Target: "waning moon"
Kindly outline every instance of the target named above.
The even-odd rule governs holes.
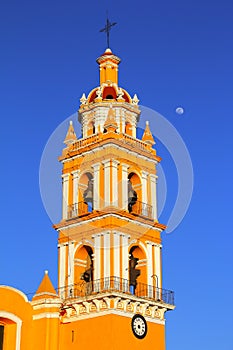
[[[177,107],[176,109],[176,113],[180,115],[182,115],[184,113],[184,109],[181,107]]]

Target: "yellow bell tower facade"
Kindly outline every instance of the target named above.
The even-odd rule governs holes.
[[[4,285],[0,286],[0,350],[71,350],[84,349],[107,350],[165,350],[165,312],[174,309],[174,293],[163,289],[162,281],[161,244],[161,232],[165,229],[164,225],[158,222],[157,211],[157,181],[156,166],[161,159],[153,148],[154,140],[149,127],[149,123],[145,121],[145,128],[142,139],[137,138],[136,129],[140,114],[137,95],[131,97],[129,93],[118,85],[118,67],[121,60],[108,49],[97,60],[100,71],[100,85],[91,91],[87,97],[83,94],[80,100],[79,118],[82,128],[82,136],[78,140],[71,122],[64,141],[66,145],[59,159],[63,166],[62,175],[62,220],[54,226],[58,233],[59,268],[58,273],[58,288],[54,289],[47,270],[32,300],[19,290]]]
[[[139,101],[136,94],[132,97],[127,91],[118,85],[118,67],[121,60],[108,49],[97,60],[100,72],[100,85],[91,91],[86,98],[85,93],[80,100],[79,118],[82,128],[82,137],[78,140],[71,122],[65,140],[66,145],[59,159],[63,166],[62,175],[62,220],[55,227],[59,235],[58,242],[59,260],[58,293],[61,303],[59,334],[60,349],[92,348],[97,349],[165,349],[165,311],[174,309],[174,297],[173,292],[165,290],[162,285],[161,244],[161,232],[165,229],[164,225],[158,222],[157,211],[157,181],[156,166],[161,159],[152,147],[155,143],[147,121],[142,139],[138,139],[136,133],[137,124],[140,117]]]

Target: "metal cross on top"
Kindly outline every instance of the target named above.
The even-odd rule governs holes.
[[[109,45],[109,36],[111,28],[117,24],[116,22],[111,23],[108,18],[107,16],[106,24],[104,28],[99,31],[101,32],[105,32],[107,36],[107,48],[111,47]]]

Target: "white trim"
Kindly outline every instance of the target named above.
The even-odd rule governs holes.
[[[162,248],[162,244],[157,243],[152,241],[147,240],[147,241],[144,242],[150,244],[152,245],[155,246]]]
[[[111,161],[110,159],[102,162],[104,165],[104,206],[109,206],[110,204],[110,171]]]
[[[74,281],[74,242],[69,242],[68,247],[68,285],[73,285]]]
[[[147,193],[148,189],[147,182],[148,176],[148,172],[142,171],[142,202],[148,204],[148,195]],[[148,209],[144,208],[145,212],[142,214],[147,215],[147,210]]]
[[[110,233],[108,232],[106,233],[104,233],[104,245],[103,249],[104,253],[104,278],[106,277],[110,277],[110,262],[111,264],[110,255]]]
[[[42,302],[44,303],[38,304],[32,304],[33,308],[33,310],[38,310],[47,308],[51,309],[52,308],[60,308],[62,304],[62,302],[58,303],[60,304],[56,303],[51,303],[51,300],[47,300],[46,298],[46,303]],[[57,302],[57,299],[56,300]]]
[[[57,297],[59,296],[55,293],[47,292],[40,292],[42,293],[38,293],[33,296],[36,297],[37,297],[45,295],[52,296],[56,296]],[[46,297],[45,299],[47,299]]]
[[[114,232],[113,238],[114,242],[114,276],[119,277],[120,277],[120,234],[118,232]]]
[[[158,220],[157,213],[157,176],[153,174],[151,174],[149,175],[150,179],[150,183],[151,193],[150,192],[151,200],[151,204],[153,209],[152,216],[153,214],[153,218],[156,222]]]
[[[127,150],[127,154],[133,155],[134,157],[138,158],[151,162],[155,164],[158,164],[158,161],[150,158],[149,159],[150,155],[148,153],[148,157],[142,155],[136,152],[130,151],[129,148],[123,146],[127,145],[127,143],[122,143],[121,147],[111,142],[106,145],[104,145],[101,147],[95,147],[97,148],[90,150],[92,151],[85,151],[80,155],[81,154],[71,157],[70,157],[67,159],[62,160],[61,163],[63,164],[72,160],[83,157],[89,154],[94,154],[100,151],[109,147],[114,148],[118,150],[126,149]],[[136,140],[138,140],[137,138]],[[140,139],[139,141],[141,141]]]
[[[21,291],[13,287],[4,285],[0,285],[0,288],[2,288],[10,290],[15,292],[21,296],[22,298],[23,296],[24,301],[27,302],[28,302],[28,299],[26,295]]]
[[[54,319],[55,318],[60,318],[60,313],[58,312],[53,312],[55,313],[49,312],[47,313],[43,313],[35,315],[33,315],[33,320],[36,320],[46,318]]]
[[[78,201],[78,186],[79,178],[80,170],[76,170],[72,172],[73,178],[73,204],[77,203]]]
[[[128,210],[128,171],[129,165],[123,163],[121,164],[122,168],[122,208],[126,210]]]
[[[101,275],[101,258],[100,254],[101,244],[101,236],[99,235],[95,235],[94,238],[94,280],[96,280],[100,279]]]
[[[121,310],[108,309],[108,310],[96,312],[91,313],[87,314],[80,315],[76,317],[75,316],[71,318],[65,318],[63,319],[63,323],[68,323],[73,322],[79,320],[88,319],[105,316],[111,314],[112,314],[124,317],[131,318],[133,317],[134,313],[132,313]],[[166,319],[162,320],[158,318],[151,318],[147,316],[144,315],[144,319],[145,318],[147,322],[156,323],[156,324],[165,325],[165,320]]]
[[[67,219],[67,215],[68,201],[68,190],[69,178],[69,174],[63,174],[62,177],[62,219]]]
[[[99,208],[100,190],[100,163],[95,163],[97,164],[92,165],[93,170],[94,168],[93,185],[93,206],[95,210],[98,210]]]
[[[118,173],[118,167],[119,161],[118,161],[114,159],[112,161],[112,180],[111,178],[112,186],[112,205],[116,207],[118,207]]]
[[[128,279],[128,274],[129,262],[128,245],[128,235],[121,234],[122,242],[122,278],[129,280]]]
[[[152,245],[149,243],[147,243],[147,251],[148,255],[147,264],[147,275],[148,283],[147,281],[148,286],[152,286],[153,284],[153,276],[152,278],[153,272],[153,262],[152,249]],[[150,287],[148,290],[148,294],[150,291]]]
[[[92,219],[83,221],[77,222],[68,226],[64,226],[57,229],[56,230],[58,231],[68,229],[82,225],[85,223],[86,224],[97,221],[98,220],[102,220],[102,218],[111,217],[121,218],[121,216],[116,214],[105,214],[100,217],[96,217]],[[123,217],[122,220],[133,223],[137,222],[136,223],[137,225],[143,227],[156,231],[160,231],[159,232],[163,231],[162,229],[154,227],[151,225],[142,223],[138,221],[132,220],[133,219]]]
[[[0,310],[0,317],[2,317],[11,320],[16,323],[16,350],[20,350],[21,336],[21,334],[22,320],[17,316],[15,314]]]
[[[59,249],[59,290],[60,294],[62,290],[63,287],[64,289],[66,282],[65,284],[65,279],[66,261],[66,245],[61,245]],[[63,297],[63,295],[58,295],[61,297]]]
[[[158,244],[157,247],[155,244],[154,249],[155,269],[155,273],[157,277],[158,281],[157,284],[158,282],[158,288],[161,288],[161,249]]]

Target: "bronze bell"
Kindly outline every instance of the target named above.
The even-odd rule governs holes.
[[[84,200],[84,201],[88,203],[88,202],[92,202],[93,200],[93,184],[92,180],[89,180],[88,182],[88,186],[86,190],[85,190],[83,194]]]
[[[128,211],[131,213],[133,209],[133,205],[136,203],[137,199],[137,195],[136,191],[133,190],[132,184],[130,180],[129,179],[128,186]]]
[[[128,187],[128,199],[129,203],[135,203],[137,200],[137,195],[136,191],[133,190],[132,184],[129,180]]]

